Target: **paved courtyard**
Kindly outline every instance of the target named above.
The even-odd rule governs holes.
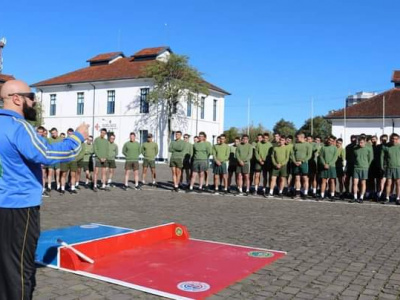
[[[238,197],[191,193],[172,193],[164,186],[156,189],[145,187],[140,191],[124,191],[116,186],[111,192],[101,191],[94,193],[90,190],[81,189],[78,195],[66,194],[62,196],[53,191],[51,198],[45,199],[41,210],[42,230],[94,222],[138,229],[173,222],[181,223],[188,227],[192,237],[202,239],[286,251],[288,255],[210,298],[213,299],[353,299],[367,300],[378,299],[400,299],[400,207],[392,205],[382,205],[365,202],[361,204],[350,204],[341,201],[329,202],[302,201],[287,199],[268,199],[258,196]],[[34,295],[35,299],[111,299],[115,300],[130,299],[164,299],[149,294],[64,272],[42,267],[37,271],[37,287]],[[158,181],[167,184],[170,180],[170,173],[166,165],[158,165]],[[115,182],[123,182],[122,164],[120,163]]]

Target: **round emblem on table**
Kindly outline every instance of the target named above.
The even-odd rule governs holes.
[[[183,229],[180,227],[176,227],[175,232],[176,236],[178,236],[178,237],[183,235]]]
[[[100,226],[93,224],[88,224],[86,225],[81,225],[80,228],[89,229],[97,228]]]
[[[252,251],[248,252],[248,255],[252,257],[263,258],[269,258],[274,256],[275,255],[271,252],[265,251]]]
[[[210,285],[206,283],[202,282],[192,281],[185,281],[187,282],[182,282],[177,285],[178,289],[188,292],[201,292],[206,291],[210,289]]]

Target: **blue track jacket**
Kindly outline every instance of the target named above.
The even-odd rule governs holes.
[[[81,143],[85,140],[79,132],[69,137],[58,143],[50,144],[36,133],[33,127],[20,115],[10,110],[0,110],[0,208],[21,208],[37,206],[41,204],[42,194],[42,173],[41,164],[46,165],[50,165],[61,162],[67,162],[72,160],[79,152],[81,148]]]

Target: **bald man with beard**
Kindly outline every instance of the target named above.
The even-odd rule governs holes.
[[[0,138],[0,271],[0,300],[23,300],[31,299],[35,285],[35,274],[36,270],[34,261],[36,248],[40,232],[40,208],[42,197],[42,178],[41,165],[51,165],[55,163],[72,161],[79,152],[82,143],[88,135],[88,125],[84,124],[79,126],[74,134],[58,143],[50,144],[44,138],[39,136],[28,122],[36,120],[35,99],[35,94],[31,92],[30,88],[25,82],[17,80],[10,80],[3,85],[0,96],[4,102],[4,109],[0,109],[0,127],[2,131]]]

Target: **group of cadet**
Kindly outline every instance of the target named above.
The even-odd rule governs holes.
[[[330,135],[323,141],[318,137],[306,136],[301,132],[296,135],[296,139],[276,133],[272,136],[268,133],[258,134],[256,141],[250,143],[249,136],[245,134],[240,137],[236,137],[233,144],[229,145],[224,134],[218,136],[214,145],[208,142],[206,132],[201,132],[190,141],[190,135],[177,131],[174,139],[169,145],[170,158],[169,163],[172,175],[173,191],[178,192],[184,189],[188,192],[212,192],[216,194],[232,193],[236,195],[262,195],[266,197],[281,197],[285,195],[297,199],[313,198],[317,200],[326,199],[333,201],[338,198],[360,203],[367,199],[372,199],[386,204],[394,192],[396,204],[400,204],[400,143],[398,134],[384,135],[380,136],[380,144],[376,136],[351,136],[351,143],[344,148],[342,139]],[[56,182],[56,190],[63,194],[69,181],[69,193],[78,193],[82,170],[85,175],[85,188],[91,188],[97,193],[98,189],[107,190],[114,186],[113,179],[115,173],[118,148],[113,134],[107,135],[107,129],[100,129],[100,136],[95,139],[91,136],[83,144],[79,154],[73,162],[43,166],[43,196],[48,197],[52,189],[53,177]],[[131,131],[129,139],[122,148],[122,153],[125,157],[125,175],[122,189],[130,190],[129,181],[130,174],[133,170],[134,189],[139,189],[145,184],[148,168],[151,173],[151,185],[156,187],[156,159],[159,149],[150,133],[147,138],[147,142],[140,144],[136,139],[135,133]],[[50,143],[56,142],[63,138],[55,128],[50,129],[50,138],[45,128],[39,126],[36,131]],[[139,157],[143,156],[142,173],[142,181],[139,180]],[[209,183],[209,170],[211,164],[213,172],[213,188]],[[73,130],[68,128],[67,135],[73,134]],[[97,184],[99,178],[101,185]],[[198,184],[195,190],[196,180]]]

